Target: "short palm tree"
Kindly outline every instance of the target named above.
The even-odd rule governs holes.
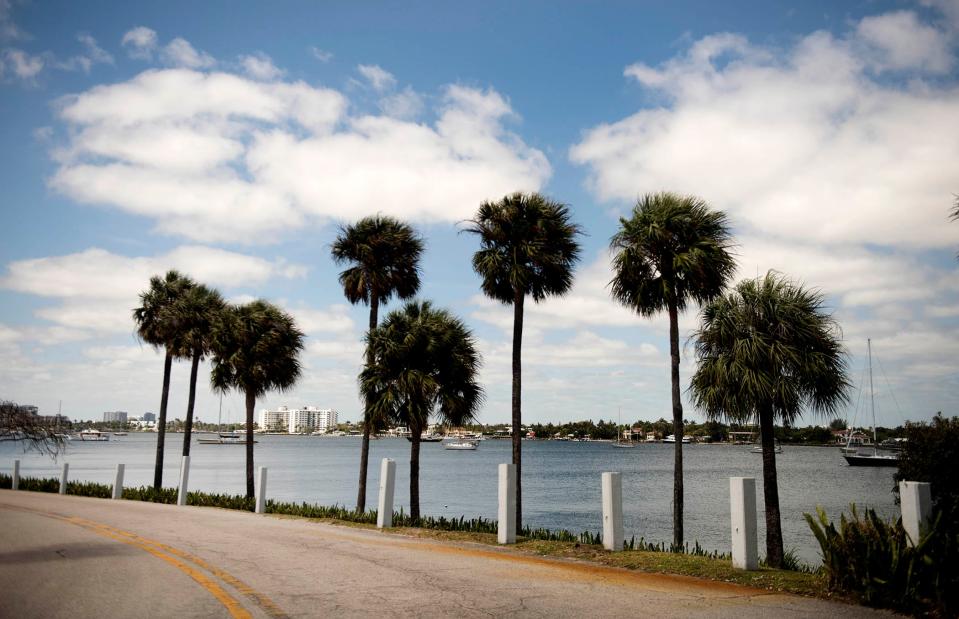
[[[196,286],[195,281],[171,269],[163,277],[155,276],[150,279],[149,289],[139,294],[140,306],[133,310],[133,319],[136,324],[138,338],[157,349],[163,348],[165,352],[164,369],[159,416],[157,423],[157,440],[155,465],[154,488],[158,490],[162,487],[163,464],[165,444],[165,434],[171,370],[173,358],[178,357],[177,340],[181,328],[180,318],[173,308],[185,293]]]
[[[214,331],[226,306],[220,294],[204,285],[198,284],[185,292],[175,303],[172,309],[178,317],[179,330],[175,336],[175,347],[179,357],[192,359],[186,418],[184,428],[183,456],[190,456],[190,451],[196,392],[196,386],[199,362],[212,351]]]
[[[410,514],[415,523],[420,517],[419,492],[419,464],[420,438],[427,426],[431,415],[437,415],[442,423],[459,426],[472,421],[484,395],[476,379],[480,363],[473,336],[463,323],[444,310],[434,308],[430,303],[413,301],[388,315],[382,326],[370,332],[367,338],[367,349],[372,362],[365,367],[360,377],[361,390],[368,410],[381,419],[386,419],[409,426],[411,433],[410,480]]]
[[[735,289],[716,299],[703,309],[701,326],[695,335],[698,367],[691,381],[692,400],[712,419],[721,419],[744,423],[758,420],[762,444],[767,563],[773,567],[782,567],[783,545],[780,518],[775,454],[774,425],[775,421],[790,424],[806,410],[832,416],[847,400],[847,364],[838,323],[823,310],[823,296],[770,271],[765,277],[741,282]]]
[[[335,263],[352,265],[340,273],[339,280],[347,299],[353,304],[363,303],[370,306],[369,333],[377,327],[379,303],[387,303],[394,295],[400,299],[408,299],[415,295],[420,285],[419,262],[423,249],[423,241],[409,225],[387,216],[377,215],[364,218],[352,225],[342,227],[330,250]],[[363,431],[357,501],[357,512],[365,511],[370,434],[377,422],[366,408],[364,412]],[[367,365],[372,359],[367,356]]]
[[[296,326],[292,317],[275,306],[263,300],[257,300],[244,305],[231,307],[221,313],[213,337],[211,382],[214,388],[223,391],[233,388],[245,394],[246,422],[246,467],[247,497],[254,498],[253,418],[256,399],[271,390],[285,390],[291,388],[300,376],[301,370],[298,356],[303,347],[303,334]]]
[[[569,208],[537,193],[513,193],[496,202],[484,202],[465,230],[479,236],[481,247],[473,256],[473,268],[482,278],[482,290],[489,297],[506,304],[512,304],[514,313],[512,353],[512,459],[516,469],[516,527],[522,527],[521,472],[521,353],[525,297],[531,296],[536,303],[549,296],[565,294],[572,285],[574,267],[579,258],[580,247],[576,238],[581,232],[580,226],[571,222]]]
[[[668,312],[671,367],[671,393],[675,442],[673,508],[673,546],[682,547],[684,538],[683,523],[684,502],[682,445],[683,431],[683,412],[680,392],[678,314],[684,311],[691,300],[700,303],[708,302],[722,292],[735,271],[735,261],[730,252],[731,238],[726,214],[711,209],[699,198],[664,192],[642,196],[634,207],[630,218],[620,218],[620,230],[611,238],[610,247],[613,252],[614,277],[611,282],[611,293],[616,300],[645,317],[650,317],[664,310]]]

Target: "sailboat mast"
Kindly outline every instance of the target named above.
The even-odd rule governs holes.
[[[221,391],[219,400],[218,423],[218,432],[222,432],[222,401],[223,395]]]
[[[868,356],[869,366],[870,395],[871,401],[872,425],[874,450],[877,448],[876,419],[875,414],[874,388],[873,383],[873,377],[871,357],[871,339],[867,339]]]

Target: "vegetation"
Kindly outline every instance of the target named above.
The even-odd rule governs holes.
[[[140,306],[133,310],[133,318],[137,328],[137,337],[157,349],[163,348],[165,352],[163,377],[160,408],[157,422],[158,428],[155,465],[154,486],[158,491],[162,486],[163,462],[165,443],[165,433],[172,361],[179,353],[176,346],[176,341],[179,334],[179,319],[174,309],[176,304],[189,289],[195,287],[195,282],[174,270],[169,270],[164,277],[155,276],[150,279],[149,289],[139,294]]]
[[[482,278],[482,291],[490,298],[513,306],[512,377],[512,461],[516,468],[516,526],[522,527],[521,402],[521,353],[525,297],[531,296],[536,303],[550,296],[565,294],[572,285],[574,267],[579,259],[580,247],[576,239],[581,232],[580,226],[572,223],[568,207],[536,193],[513,193],[496,202],[484,202],[465,230],[480,237],[480,249],[473,255],[473,268]]]
[[[860,517],[855,505],[851,505],[851,518],[841,515],[839,528],[829,521],[824,511],[819,509],[815,518],[809,514],[804,515],[820,545],[823,557],[822,571],[831,590],[850,594],[860,602],[872,606],[885,607],[912,614],[931,614],[944,617],[957,615],[959,595],[956,590],[957,555],[948,556],[940,550],[943,545],[956,549],[956,536],[947,532],[941,519],[915,546],[911,544],[899,518],[885,523],[871,508]]]
[[[226,305],[219,293],[202,284],[197,284],[184,292],[175,302],[172,309],[176,326],[176,335],[173,341],[177,357],[192,359],[187,410],[184,428],[183,456],[189,456],[193,423],[198,367],[201,360],[212,352],[214,330],[221,321],[221,314],[226,310]]]
[[[58,427],[46,417],[40,417],[29,410],[13,402],[7,401],[0,401],[0,442],[15,441],[23,441],[29,447],[50,455],[55,456],[62,450],[64,441],[58,434]]]
[[[407,426],[411,433],[410,482],[410,514],[414,524],[419,518],[419,465],[420,439],[432,415],[437,415],[444,424],[456,426],[472,421],[484,395],[476,379],[480,363],[473,336],[463,323],[444,310],[434,309],[429,302],[410,302],[402,309],[390,313],[382,326],[372,330],[367,338],[368,362],[360,377],[361,389],[368,413],[375,418]]]
[[[772,567],[783,566],[784,553],[780,518],[773,424],[777,420],[790,424],[806,409],[832,417],[845,401],[848,388],[846,358],[840,342],[839,326],[823,309],[823,296],[770,271],[765,277],[741,282],[735,289],[709,304],[702,312],[702,324],[695,336],[698,368],[691,380],[692,399],[709,417],[744,421],[758,418],[762,446],[767,560]]]
[[[711,210],[704,201],[696,197],[664,192],[646,195],[639,199],[629,219],[621,218],[619,230],[610,241],[613,258],[614,277],[611,283],[612,296],[621,303],[645,317],[651,317],[665,310],[669,318],[673,428],[676,439],[675,446],[673,506],[673,545],[683,545],[683,508],[684,504],[682,442],[684,431],[682,403],[680,397],[678,314],[684,312],[689,302],[706,303],[718,296],[726,286],[735,271],[735,261],[730,252],[731,236],[727,217],[723,212]]]
[[[246,414],[246,464],[247,498],[254,498],[254,452],[253,417],[256,398],[272,390],[286,390],[294,385],[301,372],[298,356],[303,347],[303,334],[296,326],[292,317],[267,301],[258,300],[241,306],[235,306],[223,311],[213,339],[213,356],[212,383],[215,388],[223,391],[234,388],[245,394]]]
[[[360,219],[356,224],[342,227],[330,251],[336,264],[351,264],[338,276],[346,297],[353,304],[364,303],[370,307],[368,335],[378,326],[378,304],[388,302],[394,295],[401,299],[413,298],[420,286],[419,262],[423,249],[423,241],[410,226],[391,217],[378,215]],[[376,420],[371,417],[368,405],[364,411],[363,433],[356,509],[362,513],[365,509],[370,433],[376,429]],[[372,364],[371,351],[367,350],[367,364]]]

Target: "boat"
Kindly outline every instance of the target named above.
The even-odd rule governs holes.
[[[449,450],[477,450],[477,442],[463,438],[454,438],[456,439],[444,441],[443,444],[444,449]]]
[[[79,437],[81,441],[100,442],[109,441],[110,435],[95,429],[88,429],[79,432]]]
[[[663,439],[663,443],[676,443],[676,439],[674,434],[672,434],[667,436],[667,437]],[[691,437],[687,436],[683,436],[682,441],[683,444],[687,444],[691,443]]]
[[[126,432],[112,432],[113,436],[120,437],[126,436],[129,434]]]
[[[873,380],[871,346],[871,339],[867,339],[867,343],[869,366],[869,379],[872,419],[873,441],[873,449],[872,453],[858,451],[854,454],[848,452],[851,445],[847,442],[846,449],[843,453],[844,458],[850,466],[871,467],[893,467],[898,466],[899,456],[898,452],[880,454],[876,434],[875,404]]]
[[[761,444],[756,444],[751,448],[751,453],[763,454],[763,449]],[[774,443],[774,453],[782,453],[783,449],[778,439],[776,439]]]
[[[441,435],[433,434],[425,434],[420,437],[420,443],[431,443],[440,442],[444,439]],[[408,441],[412,442],[412,436],[406,436]]]
[[[613,448],[634,448],[636,444],[631,437],[631,432],[627,435],[630,437],[623,441],[623,436],[624,432],[620,429],[621,421],[621,409],[618,409],[617,438],[611,444]]]
[[[247,441],[245,436],[238,432],[218,432],[217,438],[198,438],[197,441],[200,444],[242,445],[246,445]],[[221,393],[218,416],[218,428],[222,427],[222,395]],[[259,441],[253,440],[253,445]]]

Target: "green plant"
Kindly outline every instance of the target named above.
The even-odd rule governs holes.
[[[822,569],[826,576],[830,589],[851,594],[867,605],[892,608],[908,612],[918,612],[933,606],[929,593],[935,589],[938,570],[926,551],[934,537],[933,531],[924,536],[915,547],[910,545],[900,518],[885,523],[872,509],[867,509],[861,517],[853,504],[850,519],[842,514],[838,530],[828,519],[823,509],[817,507],[817,518],[808,513],[804,515],[821,548],[823,559]]]

